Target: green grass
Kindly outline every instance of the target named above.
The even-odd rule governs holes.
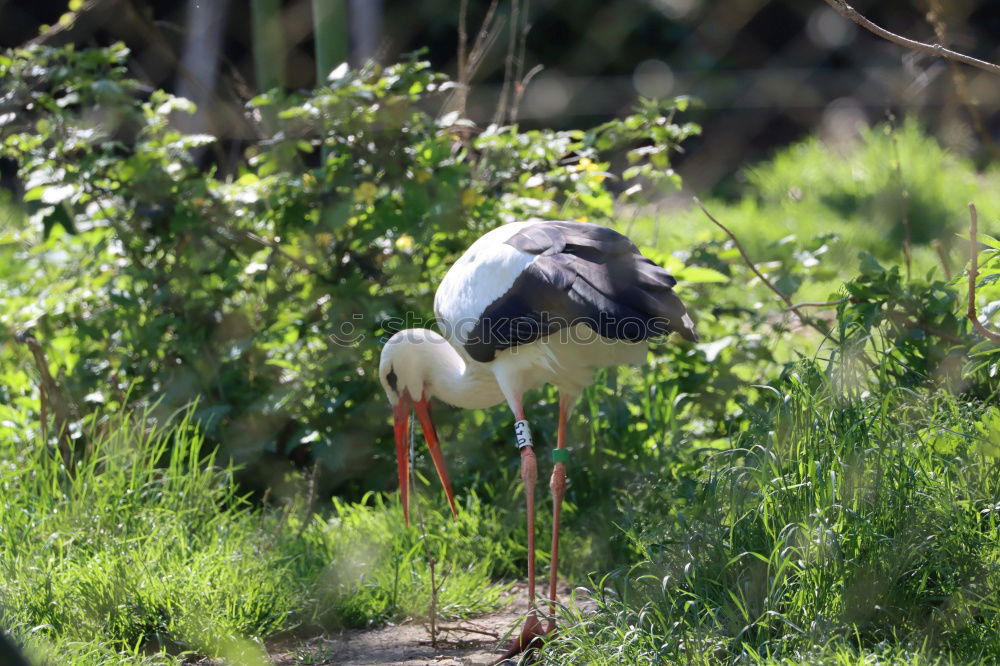
[[[1000,469],[995,462],[998,409],[960,402],[950,395],[901,391],[855,399],[839,394],[830,380],[801,366],[776,385],[772,406],[749,416],[750,427],[735,438],[730,449],[702,451],[700,466],[671,470],[633,488],[628,532],[638,555],[634,563],[596,581],[600,610],[593,616],[567,610],[565,630],[545,656],[549,663],[619,664],[626,663],[740,664],[747,663],[995,663],[1000,657],[1000,607],[994,594],[1000,583]]]
[[[566,610],[560,639],[543,653],[547,663],[827,663],[991,663],[1000,657],[1000,612],[993,593],[1000,583],[1000,476],[992,445],[1000,431],[1000,412],[941,393],[898,391],[875,397],[846,396],[811,364],[801,364],[774,385],[774,398],[746,417],[747,425],[726,448],[702,448],[663,457],[616,494],[601,515],[624,543],[596,560],[616,570],[593,581],[600,607],[595,615]],[[168,429],[149,429],[130,419],[109,425],[106,436],[93,438],[91,455],[69,476],[52,449],[24,442],[0,448],[4,502],[0,508],[3,626],[26,644],[37,664],[178,663],[188,654],[218,655],[239,664],[265,663],[261,643],[278,634],[378,623],[426,612],[430,584],[418,529],[403,530],[398,506],[373,495],[361,505],[339,502],[312,516],[302,504],[260,509],[242,500],[232,483],[232,470],[218,467],[201,449],[200,439],[182,422]],[[431,547],[446,573],[439,603],[445,616],[458,617],[496,608],[502,587],[490,582],[516,568],[523,538],[506,523],[505,513],[520,521],[519,503],[508,511],[486,506],[465,489],[458,522],[418,499]],[[578,521],[567,537],[579,547],[589,526]],[[644,437],[645,429],[625,430],[618,437]]]
[[[260,642],[276,633],[360,626],[426,614],[429,601],[429,574],[419,528],[404,529],[398,506],[387,505],[378,496],[358,505],[336,502],[320,514],[311,514],[301,502],[263,509],[243,501],[232,481],[233,469],[217,466],[213,457],[202,450],[201,438],[183,421],[168,428],[149,428],[139,419],[117,419],[92,433],[89,455],[69,475],[51,447],[0,440],[0,485],[4,492],[0,512],[0,625],[25,643],[37,664],[174,663],[186,654],[221,656],[240,664],[265,663]],[[430,553],[438,560],[439,612],[445,617],[460,617],[498,608],[504,587],[491,581],[509,568],[504,537],[494,509],[480,505],[474,494],[468,494],[458,522],[420,502],[417,507],[428,529]]]
[[[961,240],[969,225],[967,203],[976,202],[985,230],[1000,222],[1000,169],[977,170],[969,159],[945,149],[911,120],[895,128],[883,124],[863,130],[853,142],[829,146],[813,136],[777,152],[773,159],[746,168],[742,194],[736,199],[705,198],[705,206],[740,238],[753,260],[773,275],[776,262],[794,262],[787,249],[819,238],[826,249],[815,257],[819,262],[793,296],[799,301],[824,300],[856,271],[858,252],[866,251],[883,261],[901,264],[905,227],[909,227],[914,276],[941,268],[937,244],[947,257],[952,271],[959,273],[967,260],[967,247]],[[655,216],[643,216],[626,225],[637,242],[667,252],[687,253],[694,245],[722,237],[720,232],[697,207],[686,206]],[[765,295],[765,291],[754,288],[753,294]],[[734,253],[729,260],[741,261]]]

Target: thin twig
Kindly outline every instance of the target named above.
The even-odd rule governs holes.
[[[456,110],[463,119],[466,115],[468,94],[471,89],[471,81],[499,34],[502,20],[496,19],[496,11],[500,0],[491,0],[475,38],[470,48],[467,42],[467,7],[464,1],[460,6],[459,41],[458,85],[442,107],[441,116]]]
[[[504,77],[499,98],[493,120],[493,125],[502,125],[505,118],[509,117],[510,105],[510,91],[513,84],[514,72],[514,63],[516,56],[518,41],[518,28],[520,20],[520,0],[512,0],[512,3],[507,53],[505,58]]]
[[[466,53],[468,40],[467,31],[467,18],[468,0],[461,0],[459,12],[458,39],[458,57],[457,70],[458,81],[463,84],[467,84],[465,75],[465,71],[468,65]],[[465,109],[460,107],[459,111],[462,116],[465,116]]]
[[[467,21],[468,0],[461,0],[459,12],[457,80],[459,85],[454,97],[456,108],[460,117],[466,117],[467,105],[467,98],[469,90],[469,59],[467,55],[468,44]]]
[[[994,343],[1000,344],[1000,335],[986,328],[979,319],[976,308],[976,283],[978,276],[978,214],[974,203],[970,202],[968,205],[970,214],[970,255],[968,309],[967,314],[972,323],[973,327],[978,333]]]
[[[876,35],[886,40],[901,46],[936,57],[948,59],[966,64],[1000,76],[1000,65],[972,57],[946,48],[937,44],[929,44],[906,38],[889,31],[866,18],[844,0],[825,0],[825,2],[843,16]]]
[[[487,11],[468,56],[468,65],[466,69],[466,75],[469,80],[475,75],[485,56],[499,35],[502,24],[502,19],[496,19],[496,12],[500,0],[492,0]]]
[[[949,281],[952,279],[953,273],[945,248],[939,239],[932,240],[932,246],[937,254],[939,260],[941,264],[946,280]]]
[[[758,270],[746,252],[742,244],[732,231],[715,218],[705,207],[697,196],[693,199],[707,217],[717,226],[726,233],[736,246],[741,256],[746,264],[762,282],[784,302],[789,310],[795,313],[803,324],[807,325],[820,333],[827,339],[836,344],[840,344],[825,329],[801,311],[788,295],[783,292]]]
[[[307,489],[307,499],[304,508],[302,521],[296,534],[296,538],[300,538],[307,528],[311,517],[314,510],[317,492],[317,483],[320,466],[320,460],[315,460],[308,482]]]
[[[524,6],[521,12],[521,23],[516,60],[516,69],[514,77],[514,93],[509,112],[510,123],[516,123],[520,103],[529,81],[533,76],[532,72],[542,71],[537,67],[533,69],[525,76],[524,71],[526,56],[526,44],[531,25],[529,21],[530,13],[530,0],[524,0]]]
[[[821,302],[801,302],[785,308],[786,311],[793,311],[798,308],[813,307],[819,308],[828,307],[834,307],[849,301],[851,299],[845,298],[836,300]]]
[[[497,639],[500,637],[500,633],[496,632],[460,626],[451,627],[449,626],[438,626],[438,632],[457,632],[470,633],[482,635]]]
[[[544,70],[544,66],[540,64],[535,64],[527,73],[522,80],[518,83],[514,101],[512,107],[512,122],[516,123],[522,99],[532,79]]]
[[[39,375],[41,424],[43,441],[47,439],[47,411],[51,412],[59,450],[67,470],[72,473],[72,464],[74,445],[70,435],[70,423],[79,417],[79,411],[70,396],[65,395],[49,370],[48,360],[38,339],[30,332],[16,334],[15,340],[26,345],[34,358]]]

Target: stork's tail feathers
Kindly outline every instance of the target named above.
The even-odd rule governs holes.
[[[699,338],[693,322],[681,300],[673,290],[677,280],[662,268],[650,260],[644,258],[636,264],[636,284],[646,298],[646,305],[642,309],[657,320],[657,324],[652,327],[655,333],[665,335],[676,331],[685,339],[692,342],[698,342]]]
[[[696,342],[700,340],[693,321],[679,297],[672,290],[663,294],[659,300],[661,304],[660,316],[667,320],[667,332],[676,332],[689,342]]]

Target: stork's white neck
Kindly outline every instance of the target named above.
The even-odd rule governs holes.
[[[504,397],[492,372],[474,362],[464,359],[450,343],[433,346],[438,357],[429,368],[429,390],[432,395],[447,403],[466,409],[479,409],[493,406],[504,401]]]
[[[493,406],[504,402],[504,396],[493,373],[488,367],[473,361],[459,352],[448,340],[433,331],[416,329],[404,332],[412,334],[409,338],[411,342],[406,343],[410,348],[403,354],[397,354],[396,359],[405,358],[409,368],[399,371],[400,378],[405,380],[409,376],[422,378],[427,393],[449,404],[466,409],[479,409]],[[419,391],[409,387],[412,395],[419,395]]]

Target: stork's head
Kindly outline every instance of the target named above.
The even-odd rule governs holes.
[[[395,442],[400,489],[405,521],[409,525],[409,449],[408,444],[409,422],[411,410],[415,412],[422,428],[439,476],[445,489],[452,512],[457,515],[453,495],[430,412],[429,374],[427,364],[430,360],[429,345],[440,344],[443,340],[440,335],[425,329],[408,329],[394,334],[384,346],[381,355],[379,373],[380,379],[393,410]]]
[[[432,332],[421,329],[408,329],[396,333],[387,341],[382,350],[379,371],[380,380],[390,403],[395,407],[406,400],[405,395],[411,400],[420,400],[428,389],[428,374],[426,366],[426,347],[429,342],[427,334]]]

